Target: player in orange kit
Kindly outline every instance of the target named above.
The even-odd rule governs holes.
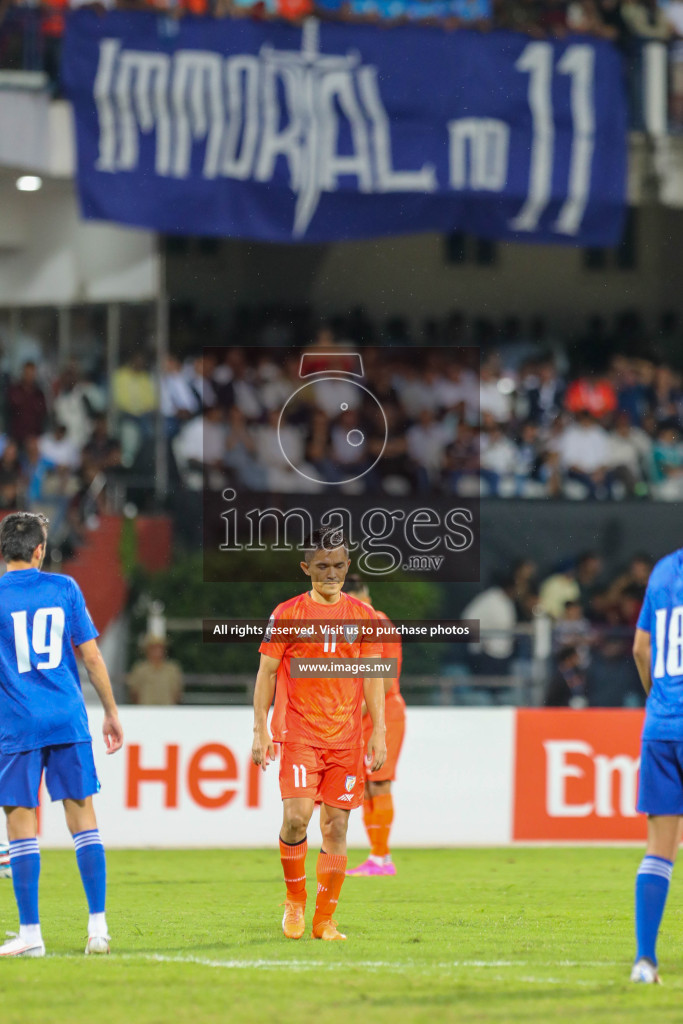
[[[275,748],[266,721],[277,683],[280,702],[285,698],[284,715],[276,737],[281,740],[280,781],[283,809],[280,849],[287,892],[282,927],[286,938],[301,938],[305,929],[307,828],[317,799],[321,802],[320,822],[323,844],[317,863],[317,891],[312,937],[327,940],[345,939],[332,920],[347,867],[346,836],[350,810],[362,804],[365,748],[372,768],[378,771],[386,757],[383,677],[386,671],[378,665],[383,646],[374,639],[376,616],[365,604],[341,591],[350,563],[347,543],[339,529],[314,533],[300,566],[311,581],[311,590],[277,606],[271,617],[264,642],[260,646],[261,659],[254,694],[253,761],[263,767],[275,757]],[[363,744],[361,707],[365,702],[373,725],[366,749]],[[307,659],[309,667],[293,664],[294,659]],[[345,674],[345,663],[359,675]]]
[[[399,685],[402,657],[400,638],[382,641],[382,658],[395,658],[397,662],[396,677],[384,679],[387,752],[387,758],[380,770],[370,773],[365,765],[365,795],[363,807],[364,822],[370,843],[370,854],[367,860],[354,869],[347,871],[350,876],[392,876],[396,874],[389,847],[389,837],[394,815],[392,788],[405,731],[405,702],[401,695]],[[367,604],[373,605],[367,585],[358,575],[347,576],[344,590]],[[375,609],[375,613],[384,624],[392,625],[387,615]],[[370,719],[366,714],[363,719],[364,735],[371,729]]]

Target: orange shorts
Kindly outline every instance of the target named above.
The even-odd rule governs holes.
[[[364,776],[366,781],[373,782],[393,781],[395,778],[397,765],[405,733],[405,714],[403,716],[387,720],[386,727],[387,758],[382,768],[375,772],[370,772],[364,762]],[[368,714],[363,720],[363,727],[364,753],[372,732],[372,722]]]
[[[363,748],[343,749],[314,748],[304,744],[286,742],[281,744],[279,781],[282,799],[304,797],[335,807],[354,809],[363,803],[364,787]]]

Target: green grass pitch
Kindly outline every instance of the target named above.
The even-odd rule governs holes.
[[[109,958],[84,958],[86,912],[73,852],[44,850],[40,904],[49,956],[43,960],[11,960],[0,963],[0,1023],[5,1024],[111,1024],[202,1024],[271,1021],[324,1024],[409,1022],[467,1022],[635,1021],[679,1022],[683,1015],[683,884],[675,876],[659,942],[662,987],[632,985],[627,981],[633,954],[632,898],[634,875],[643,851],[632,849],[533,849],[397,851],[397,878],[346,880],[337,917],[348,937],[348,943],[284,940],[280,928],[283,888],[277,851],[111,851],[109,855],[109,917],[113,952]],[[0,881],[1,924],[12,931],[17,924],[10,881]],[[307,864],[312,879],[315,868],[315,852]]]

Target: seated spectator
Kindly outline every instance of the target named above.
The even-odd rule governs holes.
[[[552,359],[543,359],[532,367],[523,377],[520,397],[525,407],[524,414],[528,419],[537,423],[542,426],[546,426],[557,417],[563,406],[563,400],[565,389],[564,383],[559,375]]]
[[[476,423],[479,419],[479,388],[476,374],[455,362],[449,361],[445,368],[444,374],[437,383],[435,396],[438,406],[442,409],[456,413],[460,419],[467,418],[469,422]]]
[[[458,427],[455,441],[448,445],[444,453],[443,476],[443,483],[447,491],[465,496],[480,493],[480,461],[479,438],[477,432],[473,426],[466,422],[461,422]]]
[[[192,355],[185,360],[182,367],[182,374],[194,395],[199,409],[204,410],[219,403],[218,386],[214,380],[217,371],[216,358],[211,352],[200,352]],[[221,368],[224,372],[220,382],[225,392],[220,396],[220,404],[227,405],[233,402],[233,395],[230,383],[233,376],[233,370],[227,365]]]
[[[626,414],[633,426],[637,425],[641,422],[643,417],[652,407],[652,391],[643,380],[642,369],[636,361],[623,358],[614,358],[611,363],[610,374],[617,392],[618,411]]]
[[[596,423],[592,415],[586,410],[579,410],[575,422],[569,425],[559,439],[559,455],[561,464],[567,479],[581,484],[589,498],[605,498],[609,496],[612,483],[612,476],[609,469],[609,439],[606,431]]]
[[[106,470],[120,463],[120,445],[117,439],[110,435],[107,426],[107,417],[102,414],[95,417],[90,438],[82,452],[83,457],[96,465],[102,470]]]
[[[532,420],[528,420],[521,424],[519,437],[516,447],[514,470],[515,478],[515,496],[538,496],[546,492],[545,482],[540,480],[539,471],[545,457],[538,424]]]
[[[301,429],[284,420],[280,423],[280,413],[273,409],[268,415],[266,424],[254,427],[254,435],[259,465],[263,468],[265,475],[265,489],[275,492],[286,493],[315,493],[320,491],[323,485],[319,475],[314,467],[305,460],[305,440]]]
[[[673,420],[677,418],[681,397],[680,379],[667,364],[661,364],[655,368],[650,397],[652,410],[659,423],[665,420]]]
[[[617,397],[610,381],[606,378],[591,373],[575,380],[568,386],[564,400],[564,408],[573,413],[588,413],[598,421],[617,410]]]
[[[204,473],[206,472],[207,485],[213,489],[220,489],[225,483],[223,471],[226,447],[226,430],[223,411],[217,406],[206,408],[204,414],[188,421],[182,428],[172,443],[172,447],[180,475],[186,486],[193,490],[201,490],[204,482]]]
[[[178,662],[167,658],[167,646],[165,638],[149,635],[143,640],[144,658],[135,663],[127,677],[127,685],[130,698],[133,704],[164,706],[181,704],[183,694],[183,674]]]
[[[406,431],[406,453],[417,474],[418,491],[429,491],[440,478],[444,465],[445,449],[453,439],[453,430],[443,422],[437,420],[431,409],[424,409],[420,414],[418,421]]]
[[[491,494],[495,496],[501,496],[501,487],[508,496],[514,492],[518,467],[519,451],[515,443],[504,432],[500,424],[493,424],[489,430],[482,430],[480,437],[480,452],[481,478],[487,484]]]
[[[58,422],[51,433],[44,434],[38,441],[39,450],[42,457],[54,466],[71,470],[77,469],[81,461],[81,454],[77,447],[67,436],[66,426]]]
[[[681,433],[676,423],[662,425],[658,431],[656,440],[652,449],[652,494],[661,500],[680,500],[683,496],[683,445],[681,441]]]
[[[502,375],[498,361],[495,357],[486,360],[481,366],[480,377],[480,413],[482,417],[488,413],[497,423],[507,423],[512,415],[512,402],[511,393],[502,387]]]
[[[561,648],[555,657],[555,670],[546,689],[543,704],[547,707],[564,707],[576,709],[582,709],[588,706],[588,691],[585,670],[581,664],[579,652],[573,647],[568,645]]]
[[[227,467],[235,480],[247,490],[258,491],[266,490],[267,485],[267,471],[258,461],[258,452],[257,441],[244,413],[238,406],[234,405],[228,410],[224,444],[223,465]]]
[[[376,407],[372,410],[368,430],[368,451],[369,457],[375,465],[373,471],[380,483],[380,487],[385,493],[402,494],[414,492],[417,488],[417,471],[407,457],[407,444],[404,418],[398,405],[392,401],[382,402],[381,410]]]
[[[646,433],[632,424],[628,413],[622,412],[617,415],[613,430],[609,432],[609,443],[608,466],[614,478],[622,483],[626,494],[630,496],[637,492],[644,493],[643,489],[637,491],[638,486],[644,483],[646,470],[650,463],[652,444]]]
[[[330,433],[330,458],[338,482],[365,475],[372,462],[368,448],[367,429],[357,410],[350,407],[344,411],[333,422]],[[369,482],[365,479],[364,486]]]

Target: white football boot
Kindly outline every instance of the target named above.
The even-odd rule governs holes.
[[[43,942],[35,943],[27,942],[14,933],[8,933],[6,934],[10,936],[7,941],[0,945],[0,957],[17,957],[21,956],[30,957],[45,957],[45,946]]]
[[[110,953],[110,936],[89,936],[87,942],[84,953],[87,955],[106,955]]]
[[[656,965],[646,958],[642,958],[637,960],[632,969],[630,977],[631,982],[650,984],[661,984],[661,980],[658,974]]]

